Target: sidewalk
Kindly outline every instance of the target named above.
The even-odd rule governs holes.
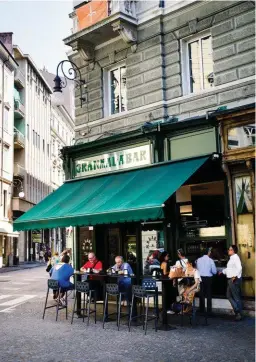
[[[45,267],[46,269],[46,263],[32,262],[24,262],[26,263],[21,263],[21,264],[17,266],[13,266],[0,268],[0,274],[3,273],[8,273],[8,272],[21,270],[28,269],[32,269],[38,267]]]

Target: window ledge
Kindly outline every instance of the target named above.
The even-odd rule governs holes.
[[[255,77],[251,76],[243,79],[244,80],[238,80],[228,83],[211,88],[213,89],[203,91],[199,93],[193,93],[179,97],[166,101],[161,101],[137,108],[102,118],[98,120],[80,125],[75,127],[75,132],[83,129],[89,125],[90,127],[112,122],[119,119],[136,114],[142,113],[149,109],[157,107],[174,105],[184,103],[190,101],[197,100],[211,95],[218,94],[221,90],[225,91],[235,89],[239,86],[240,87],[244,86],[253,82],[255,82]]]

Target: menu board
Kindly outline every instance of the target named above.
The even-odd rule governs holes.
[[[186,247],[186,254],[188,255],[199,254],[200,252],[200,244],[190,243],[192,244],[187,244]]]

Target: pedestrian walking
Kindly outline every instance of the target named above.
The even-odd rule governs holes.
[[[239,322],[242,318],[242,305],[241,294],[242,272],[242,267],[240,258],[237,253],[238,249],[236,245],[231,245],[228,250],[228,254],[230,258],[227,264],[227,268],[218,274],[223,273],[227,278],[228,282],[227,289],[227,297],[230,302],[235,314],[235,320]]]
[[[42,250],[40,250],[39,255],[39,261],[41,264],[44,260],[44,251]]]
[[[204,250],[204,255],[198,259],[196,265],[201,277],[200,294],[200,312],[204,313],[205,309],[205,298],[207,298],[207,313],[210,314],[212,313],[212,278],[217,272],[217,270],[214,262],[211,258],[212,248],[208,248]]]

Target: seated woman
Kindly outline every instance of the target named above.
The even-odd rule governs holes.
[[[65,305],[65,297],[64,299],[65,293],[69,290],[73,290],[75,285],[70,282],[70,277],[74,274],[74,270],[72,266],[69,263],[70,259],[68,255],[64,255],[62,258],[61,263],[59,263],[52,267],[51,272],[50,270],[51,279],[57,280],[59,284],[60,290],[60,295],[59,302],[63,305]],[[58,298],[55,294],[54,299]]]
[[[160,267],[164,276],[168,276],[169,273],[168,266],[169,255],[168,252],[164,251],[160,256],[159,260],[160,264]]]
[[[191,311],[196,291],[197,292],[199,292],[201,279],[199,272],[196,268],[196,264],[193,260],[193,262],[188,262],[187,264],[186,277],[182,279],[182,282],[180,291],[182,299],[182,304],[183,302],[186,306],[184,309],[184,313],[187,313]]]
[[[152,270],[154,267],[158,268],[160,267],[160,263],[158,259],[159,257],[159,252],[160,251],[156,250],[153,252],[149,252],[148,256],[145,262],[143,273],[145,275],[150,275],[152,274]]]

